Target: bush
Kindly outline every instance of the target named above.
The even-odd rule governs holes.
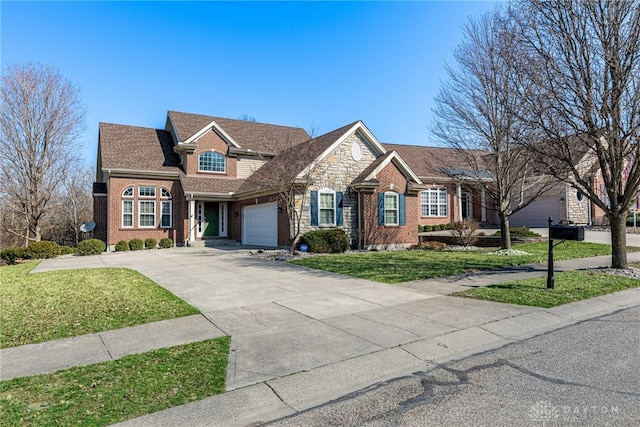
[[[26,248],[22,247],[11,247],[13,248],[8,248],[0,252],[0,258],[4,260],[8,264],[15,264],[19,260],[29,259],[30,258],[26,251]]]
[[[142,250],[144,246],[143,245],[143,241],[140,239],[133,239],[129,241],[129,248],[131,251],[135,251]]]
[[[157,240],[153,238],[148,238],[144,240],[144,245],[146,249],[155,249],[157,246]]]
[[[115,246],[115,251],[128,251],[129,249],[129,244],[127,241],[123,240],[120,241],[119,240]]]
[[[421,242],[417,247],[417,249],[425,250],[429,250],[440,251],[445,250],[447,246],[445,243],[436,241],[427,241],[425,242]]]
[[[83,241],[78,244],[77,250],[80,255],[97,255],[103,253],[105,249],[105,243],[98,239],[89,239]]]
[[[474,235],[478,228],[478,224],[475,220],[471,220],[465,219],[466,220],[459,221],[452,223],[450,231],[456,238],[457,243],[463,246],[470,246],[474,244],[478,239],[478,235]]]
[[[33,259],[45,259],[57,257],[60,253],[60,246],[56,242],[48,241],[32,242],[26,249],[27,254]]]
[[[159,243],[160,247],[163,248],[169,248],[173,247],[173,243],[172,239],[168,238],[162,238]]]
[[[318,253],[343,253],[349,248],[349,242],[346,233],[341,229],[329,229],[325,230],[316,230],[305,233],[299,240],[298,249],[301,244],[307,244],[309,252]]]
[[[541,237],[541,235],[532,231],[527,227],[525,226],[521,226],[523,227],[510,227],[509,232],[510,230],[510,236],[513,237]],[[494,236],[501,236],[501,231],[499,230],[494,233]]]
[[[77,249],[72,247],[66,246],[60,246],[59,249],[60,249],[59,253],[60,255],[75,254],[77,251]]]

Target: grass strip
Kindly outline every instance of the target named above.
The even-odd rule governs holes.
[[[196,308],[186,303],[148,278],[133,270],[122,268],[79,269],[28,274],[38,264],[34,262],[0,268],[0,298],[2,302],[0,345],[4,347],[12,347],[142,324],[199,313]]]
[[[125,357],[120,359],[82,367],[71,368],[53,373],[20,378],[0,382],[0,408],[3,426],[53,426],[80,425],[103,426],[186,403],[224,392],[230,337],[223,337]]]
[[[513,304],[548,308],[603,295],[640,286],[640,280],[598,272],[588,271],[572,271],[554,273],[554,289],[546,290],[546,277],[519,280],[483,287],[476,288],[452,294],[456,296]]]
[[[318,256],[291,261],[294,264],[389,284],[439,277],[444,277],[481,270],[496,269],[519,265],[547,262],[548,242],[540,242],[528,244],[514,245],[514,249],[528,252],[530,255],[494,255],[489,253],[497,248],[475,251],[430,251],[420,250],[337,254]],[[553,249],[555,261],[611,254],[611,245],[583,242],[567,241]],[[640,250],[640,248],[629,248],[629,250]]]

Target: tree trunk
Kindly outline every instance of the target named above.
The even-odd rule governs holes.
[[[622,215],[615,213],[609,216],[609,220],[611,228],[612,265],[613,268],[619,268],[623,269],[628,267],[628,264],[626,248],[626,215]]]
[[[510,229],[508,217],[502,214],[499,214],[500,223],[501,239],[501,249],[511,249]]]

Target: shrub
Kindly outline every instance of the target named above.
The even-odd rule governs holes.
[[[153,238],[148,238],[144,240],[144,245],[146,249],[155,249],[157,246],[157,240]]]
[[[425,242],[421,242],[419,245],[419,249],[425,250],[429,250],[440,251],[445,250],[447,246],[445,243],[436,241],[427,241]]]
[[[66,246],[60,246],[59,249],[60,250],[59,253],[60,255],[75,254],[77,251],[77,249],[72,247]]]
[[[168,238],[165,237],[160,240],[159,244],[161,248],[169,248],[173,247],[173,243],[172,239]]]
[[[129,241],[129,246],[130,250],[135,251],[142,250],[144,246],[143,245],[143,241],[140,239],[139,239],[136,238]]]
[[[520,227],[510,227],[509,231],[511,237],[541,237],[541,235],[532,231],[527,227],[526,226],[522,226]],[[494,236],[501,236],[501,231],[499,230],[494,233]]]
[[[128,251],[129,249],[129,244],[127,241],[123,240],[120,241],[119,240],[115,246],[115,251]]]
[[[80,255],[97,255],[102,253],[105,249],[105,243],[98,239],[89,239],[83,241],[78,244],[77,250]]]
[[[30,258],[26,251],[26,248],[22,247],[11,247],[13,248],[8,248],[0,252],[0,258],[4,260],[8,264],[15,264],[19,260],[28,259]]]
[[[343,229],[328,229],[326,230],[318,230],[307,232],[300,238],[298,247],[302,244],[307,244],[309,252],[320,253],[340,253],[344,252],[348,249],[349,245],[348,237]]]
[[[33,259],[41,259],[54,258],[60,254],[60,246],[56,242],[48,241],[32,242],[26,249],[27,254]]]
[[[465,220],[454,222],[450,230],[451,234],[456,237],[457,243],[464,246],[471,246],[476,242],[478,238],[475,234],[478,228],[478,224],[475,220],[471,220],[465,219]]]

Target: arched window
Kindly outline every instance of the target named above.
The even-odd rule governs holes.
[[[170,199],[172,198],[171,194],[169,190],[165,188],[161,188],[161,198],[166,200],[161,200],[161,220],[160,224],[161,228],[171,228],[172,224],[172,202]]]
[[[212,152],[204,152],[198,155],[199,163],[198,170],[205,172],[217,172],[222,173],[226,172],[226,157],[220,153]]]
[[[122,196],[123,197],[122,204],[122,211],[121,224],[123,228],[132,228],[134,224],[133,225],[134,212],[133,210],[134,202],[133,198],[134,194],[134,187],[128,187],[123,191]]]

